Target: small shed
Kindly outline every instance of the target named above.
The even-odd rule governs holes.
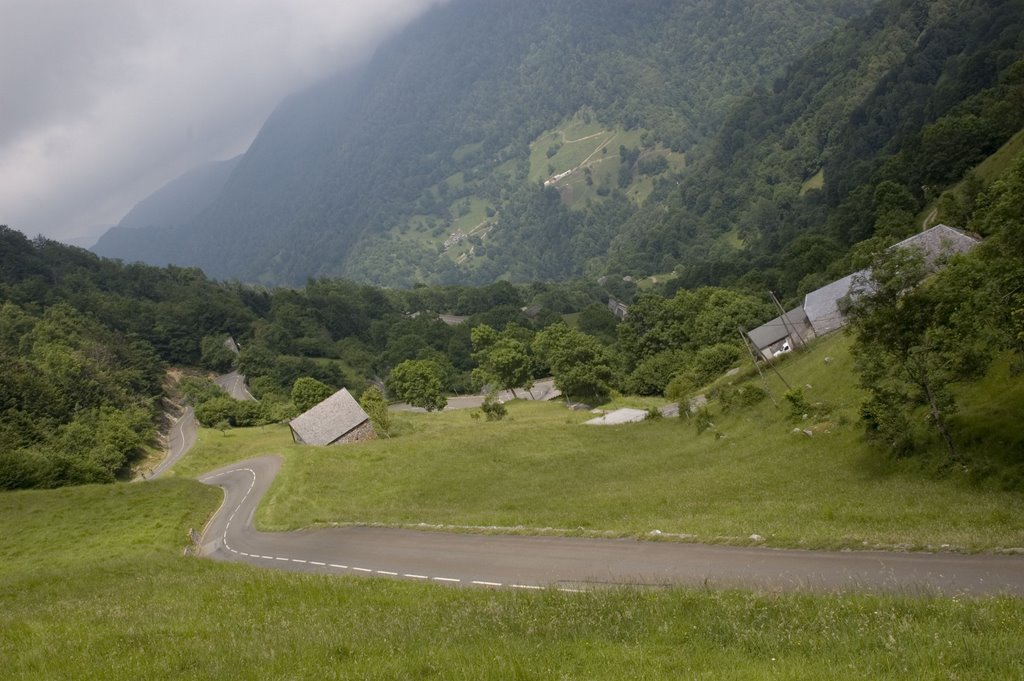
[[[350,443],[375,439],[376,435],[368,416],[348,390],[343,388],[301,415],[289,422],[294,442],[301,444],[320,446]]]
[[[788,345],[788,349],[800,347],[815,337],[815,333],[810,321],[802,306],[798,306],[782,316],[777,317],[746,334],[763,358],[770,359],[776,352],[784,351],[783,346]]]

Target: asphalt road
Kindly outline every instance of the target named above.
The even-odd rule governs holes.
[[[214,381],[235,399],[242,401],[255,401],[255,399],[249,391],[246,384],[245,377],[235,370],[231,372],[217,377]]]
[[[866,591],[914,594],[1024,594],[1024,557],[1010,556],[873,552],[820,552],[620,540],[451,534],[361,527],[307,530],[284,533],[258,533],[251,521],[257,505],[282,465],[279,457],[267,456],[235,464],[202,476],[200,481],[225,489],[225,501],[203,532],[199,554],[210,558],[292,571],[373,576],[447,584],[498,588],[584,590],[606,585],[741,587],[767,591]]]
[[[152,479],[158,477],[177,462],[194,444],[197,434],[197,425],[193,408],[188,406],[171,429],[169,435],[169,451],[164,460],[149,474],[148,479]]]

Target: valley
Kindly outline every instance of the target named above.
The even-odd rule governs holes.
[[[456,0],[434,4],[367,54],[280,101],[240,157],[201,165],[142,200],[89,251],[0,224],[0,649],[4,678],[453,679],[1003,679],[1024,677],[1024,105],[1024,0],[955,2],[916,0],[775,0],[742,4],[706,0]]]

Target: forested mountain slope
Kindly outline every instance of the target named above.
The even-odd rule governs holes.
[[[98,251],[151,262],[199,265],[211,275],[272,283],[300,283],[312,275],[345,275],[389,285],[410,285],[418,280],[442,282],[571,277],[604,255],[611,240],[642,199],[658,201],[672,185],[683,158],[711,136],[745,93],[779,75],[783,67],[847,20],[874,4],[869,0],[722,2],[710,0],[642,0],[638,2],[563,0],[457,0],[428,14],[384,47],[365,69],[339,76],[283,103],[269,120],[211,208],[182,228],[169,221],[132,245],[119,240],[133,235],[118,232],[104,239]],[[565,185],[543,187],[535,178],[576,171],[579,191],[592,194],[592,201],[567,201]],[[588,139],[598,141],[574,157],[566,147]],[[473,245],[461,251],[445,244],[453,234]],[[580,122],[578,137],[564,131],[574,119]]]
[[[614,271],[639,275],[677,266],[682,275],[674,285],[737,284],[754,289],[800,293],[864,266],[868,254],[921,228],[920,213],[968,170],[999,147],[1024,126],[1024,5],[1021,1],[932,2],[923,0],[885,0],[869,16],[855,20],[797,62],[769,88],[756,91],[732,113],[707,158],[688,173],[677,192],[637,213],[612,245],[609,267]],[[946,214],[932,215],[963,227],[971,215],[945,200]]]

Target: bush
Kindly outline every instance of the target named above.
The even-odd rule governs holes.
[[[238,402],[232,398],[225,396],[221,396],[203,402],[195,406],[195,415],[197,419],[203,426],[212,427],[217,423],[221,421],[225,421],[229,423],[233,423],[235,412],[235,406]]]
[[[686,355],[680,350],[668,350],[653,355],[640,362],[629,377],[627,383],[627,390],[634,394],[648,396],[659,395],[663,394],[673,377],[683,369],[686,364]]]
[[[40,488],[48,488],[57,485],[57,472],[52,461],[36,450],[7,450],[0,450],[0,489],[6,490]]]
[[[208,378],[195,376],[184,377],[180,382],[179,386],[184,396],[186,402],[192,406],[196,406],[212,399],[225,397],[227,395],[222,388]]]
[[[491,392],[484,399],[481,409],[488,421],[501,421],[507,414],[507,408],[497,397],[496,393]]]
[[[734,345],[725,343],[721,343],[703,347],[694,354],[691,364],[691,370],[698,385],[705,385],[724,373],[732,367],[740,358],[742,354],[740,349]]]
[[[726,386],[719,390],[717,396],[725,411],[738,410],[749,408],[761,402],[767,397],[767,393],[763,388],[753,385],[745,385],[737,388],[730,386]]]

